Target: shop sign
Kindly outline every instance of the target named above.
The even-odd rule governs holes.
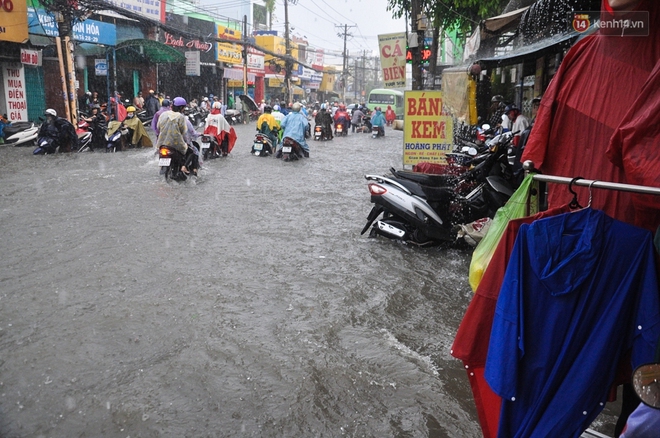
[[[405,91],[404,98],[404,114],[403,159],[403,165],[414,165],[421,162],[428,162],[440,164],[447,164],[445,155],[453,150],[453,122],[451,117],[446,115],[442,111],[443,104],[442,91]]]
[[[2,66],[2,77],[5,93],[6,112],[10,120],[15,121],[28,121],[28,116],[26,98],[25,78],[23,65],[19,63],[4,63]]]
[[[243,60],[242,50],[243,46],[239,44],[229,43],[218,43],[217,46],[218,53],[217,60],[223,62],[230,64],[242,64]],[[240,41],[242,37],[240,31],[228,28],[224,26],[218,25],[217,28],[217,32],[218,38],[234,40]]]
[[[73,27],[73,39],[80,42],[90,43],[111,46],[116,45],[116,27],[114,24],[93,20],[86,20],[84,21],[75,23]],[[28,23],[31,34],[42,35],[53,37],[59,36],[58,26],[53,15],[42,9],[28,8]]]
[[[406,84],[406,76],[405,71],[406,57],[405,52],[406,34],[403,32],[401,33],[378,35],[381,61],[381,68],[384,81],[384,88],[404,88]]]
[[[95,75],[98,76],[107,76],[108,74],[108,67],[106,59],[95,59]]]
[[[189,51],[185,52],[186,64],[186,76],[200,76],[200,51]]]
[[[42,50],[30,50],[21,48],[21,63],[25,65],[34,66],[42,66]]]
[[[6,41],[22,43],[28,40],[28,21],[26,16],[27,6],[26,0],[0,0],[0,41]]]
[[[248,48],[247,63],[248,71],[252,73],[257,73],[264,74],[265,70],[264,54],[263,53],[252,48]]]

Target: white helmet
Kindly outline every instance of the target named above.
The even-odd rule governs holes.
[[[57,114],[55,110],[53,109],[48,109],[45,111],[45,115],[50,115],[54,117],[57,117]]]
[[[203,100],[204,101],[208,101],[209,100],[208,97],[204,97]]]
[[[276,111],[280,111],[280,106],[276,104],[276,105],[273,106],[273,110]]]
[[[220,102],[215,102],[212,104],[212,108],[215,109],[221,109],[222,104],[221,106]]]

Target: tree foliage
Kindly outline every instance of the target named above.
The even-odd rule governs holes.
[[[509,1],[507,0],[419,0],[421,5],[421,10],[425,13],[432,23],[434,27],[440,27],[444,29],[456,29],[463,32],[469,32],[482,20],[499,14]],[[388,0],[388,10],[392,11],[393,17],[400,18],[410,11],[412,7],[412,0]]]

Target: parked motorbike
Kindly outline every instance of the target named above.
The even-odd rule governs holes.
[[[270,138],[266,135],[260,132],[258,132],[255,136],[251,152],[253,154],[256,156],[268,156],[272,154],[274,150],[274,146]]]
[[[515,188],[512,181],[513,175],[506,158],[507,145],[511,142],[513,134],[509,132],[497,136],[489,141],[489,151],[473,159],[474,168],[461,175],[432,175],[391,169],[392,176],[366,175],[373,207],[367,218],[367,222],[361,233],[362,235],[371,227],[370,237],[382,236],[425,246],[455,240],[458,225],[469,223],[485,217],[493,217],[497,209],[504,205],[513,193]],[[382,214],[382,220],[376,219]]]
[[[91,126],[82,118],[80,118],[78,124],[78,128],[76,131],[78,138],[78,152],[91,151],[93,150],[93,144],[92,140],[93,138],[93,134],[91,130]]]
[[[4,130],[5,136],[5,144],[17,146],[29,146],[36,143],[40,126],[36,125],[32,122],[14,122],[9,125],[5,126]]]
[[[276,158],[282,158],[283,161],[295,161],[301,158],[310,156],[302,149],[300,144],[291,138],[289,137],[284,137],[282,141],[283,146],[281,150],[277,154]]]
[[[243,122],[241,111],[234,109],[227,109],[225,112],[225,118],[230,125],[242,124]]]

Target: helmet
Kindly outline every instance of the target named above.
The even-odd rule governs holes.
[[[212,108],[215,109],[221,109],[221,105],[222,106],[220,102],[215,102],[212,104]]]
[[[91,106],[90,104],[90,109],[100,109],[100,105],[98,104],[92,104]]]
[[[279,111],[280,110],[280,106],[276,104],[276,105],[273,106],[273,110],[275,111]]]
[[[171,104],[170,100],[168,99],[163,99],[161,106],[164,107],[169,107]]]
[[[506,106],[505,110],[505,114],[507,114],[511,111],[519,111],[518,107],[514,104],[512,104],[507,106]]]
[[[265,113],[269,113],[272,112],[272,107],[270,105],[266,105],[265,107],[264,105],[264,111]]]
[[[46,116],[51,115],[49,116],[57,117],[57,114],[55,110],[50,108],[46,110],[45,113]]]
[[[502,95],[496,95],[492,97],[491,102],[491,103],[498,102],[502,102],[504,99]]]
[[[150,94],[154,94],[155,93],[153,89],[150,89],[149,92]]]
[[[344,110],[346,109],[346,105],[344,104],[340,104],[339,107],[340,110]]]
[[[321,110],[325,110],[326,108],[326,104],[324,103],[322,104],[321,105]]]
[[[204,97],[203,100],[203,101],[207,101],[210,99],[208,97]]]
[[[298,102],[294,102],[292,106],[292,110],[295,112],[299,112],[301,110],[302,106],[303,105]]]
[[[126,110],[128,112],[136,112],[136,108],[135,107],[131,105],[132,106],[127,107]]]
[[[186,100],[182,97],[175,97],[173,100],[172,104],[175,106],[186,106],[187,104]]]

